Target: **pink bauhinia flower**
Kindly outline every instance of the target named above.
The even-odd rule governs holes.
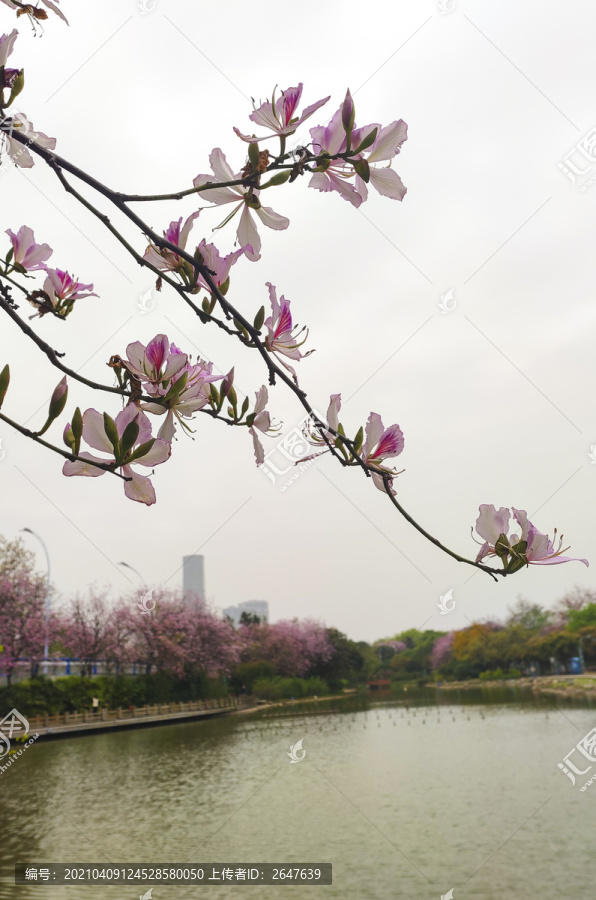
[[[5,150],[12,161],[18,168],[31,168],[34,164],[33,157],[27,148],[28,144],[35,143],[48,150],[53,150],[56,146],[56,139],[48,137],[45,133],[35,130],[31,121],[22,113],[15,111],[10,118],[3,119],[2,126],[8,126],[9,130],[1,132],[5,142]],[[16,133],[27,139],[27,145],[23,144],[14,137]]]
[[[265,433],[273,430],[271,423],[271,418],[269,413],[265,408],[268,401],[268,391],[266,386],[262,386],[256,394],[256,400],[253,412],[251,418],[251,424],[249,428],[249,432],[252,437],[255,456],[257,466],[261,465],[264,461],[264,450],[255,429]]]
[[[393,476],[400,473],[383,465],[385,459],[397,456],[401,453],[404,447],[404,436],[399,426],[395,424],[385,429],[380,415],[376,413],[371,413],[367,421],[365,432],[365,442],[362,448],[361,455],[365,463],[373,468],[372,477],[376,487],[380,490],[385,492],[385,488],[382,475],[388,475]],[[390,477],[389,485],[393,493],[392,483],[394,478]]]
[[[324,163],[324,171],[314,173],[308,185],[323,192],[336,191],[345,199],[357,208],[368,196],[366,183],[356,169],[360,160],[367,171],[370,182],[379,193],[392,199],[402,200],[407,190],[398,175],[389,167],[377,168],[372,164],[383,161],[390,161],[400,150],[402,144],[407,138],[407,124],[402,120],[398,120],[383,128],[376,123],[351,131],[351,150],[356,151],[363,141],[376,133],[372,146],[354,156],[356,167],[349,162],[340,159]],[[353,116],[353,102],[348,90],[346,98],[327,126],[320,126],[310,129],[314,152],[317,156],[325,152],[331,156],[348,151],[346,130]],[[355,185],[347,182],[355,176]]]
[[[547,535],[543,534],[528,520],[526,511],[512,508],[513,514],[521,529],[521,534],[519,538],[515,535],[510,539],[513,546],[520,541],[528,543],[525,553],[528,564],[545,565],[558,564],[570,561],[580,561],[589,567],[589,563],[586,559],[570,558],[562,555],[567,548],[562,548],[563,540],[563,535],[560,536],[558,546],[555,550],[554,544]],[[557,529],[554,533],[554,540],[556,541]]]
[[[162,271],[180,271],[185,268],[189,269],[190,265],[173,251],[167,248],[162,249],[151,243],[148,247],[143,258]],[[199,215],[201,210],[198,210],[187,218],[182,226],[182,216],[176,221],[172,221],[164,234],[164,238],[181,249],[185,250],[194,221]]]
[[[260,191],[240,185],[235,185],[228,187],[215,188],[203,192],[207,200],[216,206],[232,203],[237,203],[236,207],[219,227],[223,227],[242,208],[237,232],[238,243],[245,251],[247,258],[254,262],[260,259],[261,241],[252,214],[253,210],[266,227],[276,230],[285,230],[289,224],[289,219],[278,214],[268,207],[262,206],[258,197]],[[240,179],[242,174],[234,174],[221,149],[215,147],[209,158],[213,175],[199,174],[192,182],[196,188],[210,183],[228,182]]]
[[[157,334],[146,346],[139,342],[134,342],[128,345],[126,351],[130,369],[141,381],[155,385],[168,382],[187,365],[188,359],[187,354],[183,353],[174,345],[170,345],[168,338],[162,334]]]
[[[36,244],[33,230],[28,226],[21,226],[16,235],[9,229],[5,232],[10,238],[13,250],[13,255],[12,264],[17,264],[27,271],[33,271],[45,268],[45,262],[51,255],[53,251],[48,244]]]
[[[294,115],[301,98],[303,88],[303,84],[299,83],[298,87],[291,87],[281,92],[281,96],[276,101],[274,89],[272,100],[264,103],[257,109],[256,107],[249,117],[256,124],[271,130],[273,134],[259,137],[244,135],[234,126],[234,131],[243,141],[251,143],[277,136],[281,137],[293,134],[302,123],[311,116],[331,98],[329,96],[317,102],[306,108],[300,117]]]
[[[484,540],[475,562],[480,562],[483,558],[498,556],[502,561],[505,568],[515,571],[527,564],[545,565],[558,564],[570,561],[578,561],[590,565],[586,559],[571,558],[562,555],[567,548],[562,548],[563,537],[559,537],[559,543],[557,549],[548,536],[543,534],[529,521],[526,511],[512,508],[514,518],[521,527],[521,535],[508,536],[511,511],[506,508],[501,508],[497,511],[493,505],[483,504],[479,507],[479,516],[476,523],[476,531]],[[555,528],[554,541],[557,532]]]
[[[158,431],[157,438],[171,442],[175,433],[175,418],[185,430],[191,431],[184,420],[191,418],[192,414],[205,407],[210,401],[209,385],[224,376],[212,374],[212,363],[204,361],[199,358],[194,365],[189,360],[169,380],[165,379],[156,384],[150,384],[147,389],[148,394],[155,398],[155,402],[146,402],[141,404],[142,409],[156,415],[166,415],[166,419]],[[170,349],[172,353],[183,355],[173,344]]]
[[[152,438],[150,422],[145,414],[131,403],[121,411],[111,423],[117,433],[117,447],[114,446],[114,435],[108,436],[106,416],[94,409],[87,409],[83,416],[83,437],[87,444],[95,449],[108,454],[108,458],[97,457],[85,451],[78,454],[82,459],[98,463],[108,463],[119,469],[122,475],[133,480],[124,482],[124,493],[130,499],[150,506],[157,501],[151,479],[134,472],[132,464],[150,467],[163,463],[171,456],[171,445],[167,441]],[[80,460],[65,462],[62,472],[66,476],[78,476],[97,477],[105,474],[105,470]]]
[[[76,300],[98,296],[93,290],[94,284],[84,284],[78,281],[67,272],[61,270],[44,267],[48,275],[44,282],[43,289],[48,296],[55,312],[65,316],[69,314]]]
[[[296,327],[293,323],[290,308],[290,302],[282,295],[278,302],[275,285],[267,282],[272,310],[272,315],[265,320],[264,324],[268,331],[265,341],[265,345],[270,352],[282,355],[294,360],[299,360],[311,354],[313,350],[303,354],[299,348],[304,344],[308,337],[308,330],[304,326],[296,335],[292,334]],[[290,371],[295,379],[296,375],[295,370],[281,358],[282,365]],[[304,330],[306,334],[301,342],[297,340]]]
[[[225,294],[228,286],[230,269],[237,262],[238,258],[246,253],[253,253],[253,249],[251,245],[246,245],[224,257],[221,256],[216,246],[211,243],[207,243],[204,238],[197,248],[196,254],[202,258],[204,265],[212,272],[211,276],[214,282],[221,292]],[[211,289],[202,275],[200,273],[196,282],[211,293]]]

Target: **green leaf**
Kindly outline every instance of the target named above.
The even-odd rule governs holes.
[[[363,431],[363,427],[361,426],[354,440],[354,449],[356,453],[359,453],[362,447],[363,443],[364,432]]]
[[[352,164],[356,172],[362,179],[366,183],[368,183],[370,179],[370,169],[369,165],[367,161],[363,159],[359,160],[355,160]]]
[[[375,128],[365,137],[357,148],[352,152],[356,155],[368,148],[373,144],[376,139],[378,130],[379,129]]]
[[[10,369],[7,363],[0,374],[0,408],[1,408],[10,383]]]
[[[127,463],[132,463],[132,462],[145,456],[152,448],[155,442],[156,438],[151,438],[150,440],[140,445],[131,455],[127,461]]]

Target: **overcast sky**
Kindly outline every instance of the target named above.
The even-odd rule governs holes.
[[[374,640],[409,627],[462,628],[475,618],[502,618],[518,594],[550,606],[575,584],[594,588],[596,467],[589,454],[596,441],[594,244],[596,157],[588,135],[596,126],[593,53],[594,3],[482,2],[398,2],[323,4],[300,11],[256,8],[233,0],[218,4],[158,1],[106,0],[93,4],[63,0],[70,28],[52,15],[37,38],[22,18],[12,65],[25,66],[27,83],[18,105],[42,131],[58,139],[57,152],[116,189],[144,194],[186,189],[197,174],[209,171],[208,154],[220,146],[237,172],[247,152],[231,128],[250,129],[251,98],[270,97],[273,87],[303,84],[305,106],[330,93],[333,98],[305,127],[326,123],[350,86],[355,97],[357,125],[406,119],[410,135],[393,165],[409,190],[402,204],[375,194],[358,211],[337,195],[309,190],[307,177],[267,193],[266,203],[291,220],[286,233],[262,229],[261,262],[240,261],[233,270],[230,299],[250,318],[267,299],[267,280],[291,300],[295,320],[310,327],[309,347],[317,351],[299,365],[300,380],[316,408],[325,412],[330,393],[343,393],[343,425],[354,433],[372,410],[402,427],[406,439],[396,486],[401,503],[424,527],[457,552],[474,557],[477,548],[469,536],[481,503],[525,508],[543,532],[563,531],[573,554],[593,563],[530,568],[496,584],[486,575],[447,557],[411,528],[358,470],[344,470],[327,456],[313,464],[284,492],[256,468],[248,434],[198,416],[194,440],[180,436],[170,461],[155,470],[156,505],[150,508],[126,500],[118,479],[63,478],[60,460],[2,425],[0,532],[12,538],[26,525],[44,537],[50,553],[54,586],[64,598],[94,582],[117,594],[136,585],[135,575],[116,566],[123,559],[138,569],[148,585],[181,586],[181,556],[197,552],[205,555],[207,596],[219,608],[248,599],[269,600],[272,619],[314,616],[358,639]],[[101,299],[82,300],[66,324],[47,317],[33,326],[86,377],[111,382],[108,357],[163,331],[185,351],[207,357],[224,373],[235,363],[237,386],[252,397],[264,380],[258,357],[197,320],[167,289],[140,303],[154,283],[39,162],[29,171],[0,173],[0,233],[28,224],[55,249],[51,262],[94,284]],[[41,427],[45,403],[60,376],[7,319],[1,320],[0,364],[10,361],[13,380],[4,411],[32,427]],[[197,208],[193,197],[140,209],[157,231]],[[301,422],[301,407],[281,386],[271,391],[271,410],[288,433]],[[118,404],[71,384],[69,404],[118,411]],[[210,239],[223,214],[203,211],[192,236]],[[215,234],[221,251],[233,249],[235,225]],[[440,616],[438,599],[452,588],[456,609]],[[13,29],[15,15],[1,6],[0,33]],[[573,184],[560,165],[584,171]],[[56,424],[49,434],[60,444],[61,430]]]

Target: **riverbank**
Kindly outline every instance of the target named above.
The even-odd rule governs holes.
[[[475,679],[455,682],[428,682],[427,687],[439,688],[443,691],[501,687],[505,685],[547,694],[558,696],[583,698],[592,696],[596,697],[596,678],[591,675],[556,675],[525,677],[516,679],[486,680]]]

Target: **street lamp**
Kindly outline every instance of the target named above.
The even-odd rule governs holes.
[[[50,607],[51,601],[50,570],[50,562],[47,548],[42,538],[30,528],[26,527],[21,531],[32,534],[41,544],[46,557],[47,567],[47,582],[46,591],[45,614],[45,624],[44,663],[44,674],[48,674],[48,668],[47,663],[49,655],[49,643],[48,645],[49,633]]]
[[[142,585],[145,586],[146,582],[145,581],[139,572],[132,566],[126,562],[122,561],[117,564],[120,566],[122,566],[130,569],[137,575],[140,580]]]

